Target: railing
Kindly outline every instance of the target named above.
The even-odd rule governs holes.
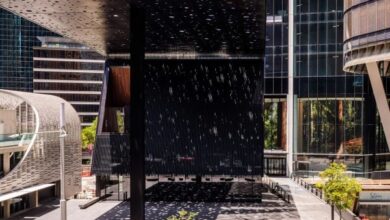
[[[297,176],[294,174],[293,174],[289,177],[299,185],[303,187],[314,195],[316,196],[325,202],[326,202],[323,193],[323,191],[317,188],[312,184],[307,183],[302,177]],[[342,219],[349,220],[357,220],[361,219],[357,217],[354,213],[347,209],[348,210],[343,210],[341,214],[342,215]]]
[[[275,194],[280,198],[284,200],[284,201],[288,203],[292,203],[292,199],[290,193],[285,189],[279,185],[279,183],[272,181],[268,176],[264,176],[262,182],[266,184],[271,192]]]
[[[346,175],[347,173],[350,177],[357,178],[378,179],[390,179],[390,171],[388,170],[385,170],[381,171],[376,171],[364,172],[346,171]],[[310,178],[319,177],[320,171],[295,171],[293,175],[300,178]]]
[[[85,158],[92,158],[92,151],[90,150],[84,151],[83,149],[82,153],[82,157]]]
[[[20,134],[0,134],[0,147],[20,146],[22,146],[28,144],[29,144],[32,139],[34,134],[28,133],[24,133]]]
[[[323,200],[324,200],[324,198],[323,191],[315,187],[314,184],[310,184],[308,183],[302,178],[294,174],[292,174],[291,177],[291,179],[299,185],[301,186],[319,198]]]

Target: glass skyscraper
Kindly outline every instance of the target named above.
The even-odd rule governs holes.
[[[346,163],[350,171],[363,172],[363,119],[363,91],[364,81],[362,77],[343,72],[342,46],[343,40],[343,0],[298,0],[296,5],[295,28],[296,32],[295,57],[295,66],[294,93],[298,96],[297,110],[297,144],[294,154],[296,161],[296,171],[322,171],[330,161],[337,160]]]
[[[33,91],[33,46],[40,46],[41,43],[36,36],[57,36],[57,35],[21,17],[0,8],[0,88],[5,89],[27,91]]]
[[[26,19],[0,8],[0,89],[4,89],[53,94],[71,102],[79,113],[83,126],[90,125],[97,115],[102,79],[104,59],[94,51],[84,52],[90,50],[84,46],[77,44],[69,44],[64,48],[60,48],[62,42],[57,42],[46,47],[42,47],[41,39],[60,36]],[[95,74],[87,70],[73,70],[76,69],[85,69],[92,68],[87,65],[95,65]],[[57,54],[49,51],[61,51]],[[76,54],[71,53],[72,47]],[[35,73],[35,89],[34,86],[34,71]],[[87,72],[81,76],[81,72]],[[87,81],[92,78],[93,82]],[[61,69],[67,69],[65,72]]]
[[[377,118],[373,96],[366,76],[343,72],[343,0],[296,0],[294,7],[294,67],[293,71],[294,77],[294,125],[293,169],[296,174],[303,175],[315,174],[322,170],[332,161],[345,162],[350,170],[361,174],[386,168],[387,147],[382,136],[381,126]],[[286,96],[288,92],[288,0],[267,0],[267,28],[265,66],[265,109],[264,113],[265,123],[265,149],[281,150],[287,154],[288,148],[286,139],[287,107]]]

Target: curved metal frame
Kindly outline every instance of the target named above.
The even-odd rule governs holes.
[[[36,122],[32,139],[23,157],[15,167],[8,173],[0,179],[0,194],[4,194],[13,191],[40,184],[48,183],[52,183],[60,180],[60,156],[59,133],[53,131],[59,131],[59,111],[61,103],[65,103],[66,121],[65,128],[68,134],[65,140],[65,171],[66,197],[72,196],[81,191],[81,151],[80,128],[80,121],[78,115],[71,105],[64,100],[58,97],[46,95],[12,91],[0,90],[0,98],[2,93],[9,95],[22,100],[32,107],[35,115]]]

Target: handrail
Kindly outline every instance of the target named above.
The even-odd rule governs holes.
[[[290,178],[299,185],[306,189],[306,190],[310,192],[317,197],[326,202],[324,198],[323,191],[319,189],[312,184],[310,184],[303,180],[304,179],[300,177],[295,175],[296,174],[291,174]]]
[[[267,176],[265,174],[262,180],[263,183],[267,183],[266,184],[271,192],[275,194],[286,202],[291,204],[292,202],[291,194],[285,189],[279,185],[279,183],[273,181]]]
[[[25,136],[30,134],[28,133],[19,133],[15,134],[0,134],[0,142],[17,141],[19,141],[25,139]],[[31,135],[33,134],[32,132]]]
[[[323,201],[327,203],[328,203],[325,199],[325,197],[322,190],[321,190],[314,186],[314,184],[309,184],[300,177],[295,175],[296,174],[292,174],[291,173],[290,178],[299,185],[303,187],[317,197]],[[354,219],[358,220],[359,219],[351,210],[347,209],[348,210],[343,210],[341,215],[343,219]]]
[[[62,133],[65,131],[54,130],[56,131],[44,131],[27,133],[7,134],[0,134],[0,147],[8,146],[6,145],[7,143],[9,147],[10,146],[16,146],[21,147],[24,145],[31,143],[32,138],[33,140],[34,135],[40,134],[59,133],[62,135],[66,135],[66,133]]]
[[[344,172],[352,177],[357,178],[379,179],[383,178],[381,177],[388,178],[390,177],[390,170],[371,171],[367,172],[362,172],[348,171]],[[307,178],[310,177],[317,177],[321,171],[295,171],[293,175],[299,177],[303,177]]]

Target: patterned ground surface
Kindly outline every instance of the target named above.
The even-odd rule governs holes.
[[[163,201],[159,202],[147,202],[146,207],[146,219],[151,220],[160,220],[165,219],[177,211],[182,209],[197,212],[199,213],[197,220],[225,220],[238,219],[263,220],[270,219],[268,220],[292,219],[290,220],[300,219],[296,207],[286,203],[274,195],[266,192],[263,196],[263,203],[224,203],[210,202],[212,203],[204,202],[167,202]],[[102,220],[110,219],[114,220],[125,219],[129,219],[129,202],[123,202],[104,214],[97,219]]]
[[[262,202],[260,202],[259,197],[251,198],[246,197],[245,194],[255,194],[264,189],[259,185],[253,185],[249,183],[216,183],[202,184],[200,187],[195,184],[165,183],[167,184],[159,184],[152,187],[148,190],[146,208],[146,219],[151,220],[160,220],[165,219],[182,209],[194,212],[198,212],[197,220],[217,220],[240,219],[249,219],[253,220],[262,219],[273,219],[277,220],[282,219],[300,219],[295,205],[286,203],[273,194],[264,191],[262,197]],[[98,218],[98,220],[115,219],[129,219],[129,202],[123,202],[118,205]]]
[[[220,184],[202,185],[200,188],[193,184],[174,184],[170,183],[169,185],[164,184],[153,187],[148,190],[146,206],[146,220],[163,220],[182,209],[199,213],[197,220],[230,220],[235,219],[242,220],[246,219],[251,220],[274,220],[287,219],[291,220],[300,219],[297,209],[294,204],[289,204],[280,199],[275,195],[268,192],[263,192],[262,202],[259,202],[258,197],[254,198],[249,198],[242,196],[247,191],[259,191],[262,187],[249,184]],[[128,201],[123,202],[105,201],[100,202],[84,210],[79,209],[77,205],[86,201],[74,200],[68,201],[68,220],[78,219],[87,220],[93,219],[102,220],[123,220],[130,219],[130,205]],[[58,201],[54,201],[18,216],[12,219],[23,219],[54,220],[59,219],[60,214],[58,206]],[[238,192],[242,197],[237,196]],[[186,190],[183,192],[184,186]]]

